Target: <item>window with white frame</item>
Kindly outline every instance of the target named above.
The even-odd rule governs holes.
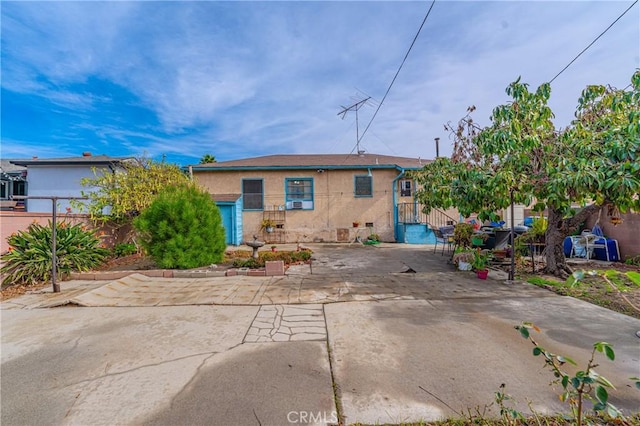
[[[286,178],[285,181],[286,207],[287,210],[310,210],[314,208],[313,179],[311,178]]]
[[[401,180],[400,183],[400,193],[401,197],[411,197],[412,195],[412,181],[410,180]]]

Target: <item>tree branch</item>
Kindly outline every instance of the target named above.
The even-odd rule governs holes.
[[[592,204],[584,208],[575,214],[573,217],[566,219],[566,224],[568,232],[570,233],[575,231],[581,223],[586,222],[587,219],[597,212],[602,208],[606,206],[606,202],[605,204],[601,205]]]

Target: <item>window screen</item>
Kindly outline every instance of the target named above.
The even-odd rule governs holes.
[[[244,179],[242,182],[243,206],[243,210],[263,210],[263,179]]]
[[[373,196],[372,185],[372,176],[368,176],[355,176],[355,196],[360,197]]]

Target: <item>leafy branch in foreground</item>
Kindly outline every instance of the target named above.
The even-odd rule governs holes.
[[[551,353],[539,345],[531,336],[531,329],[540,332],[538,327],[529,322],[525,322],[515,327],[523,338],[528,339],[534,345],[533,356],[543,356],[545,362],[545,366],[550,368],[556,378],[552,383],[560,383],[565,391],[560,396],[561,401],[569,403],[572,414],[578,426],[582,426],[584,403],[586,399],[593,403],[593,411],[605,413],[614,418],[621,416],[621,412],[613,405],[608,402],[608,389],[615,389],[612,383],[603,376],[597,373],[594,369],[599,366],[595,361],[596,352],[602,353],[611,361],[615,361],[615,353],[611,344],[604,342],[594,342],[592,353],[585,370],[577,371],[573,376],[562,369],[567,364],[577,366],[576,362],[568,357]],[[640,386],[637,382],[635,386]]]

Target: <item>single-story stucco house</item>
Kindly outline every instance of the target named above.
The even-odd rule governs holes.
[[[112,157],[104,155],[93,155],[86,151],[82,156],[58,158],[41,158],[35,157],[31,159],[10,160],[14,165],[26,168],[25,174],[27,190],[25,195],[37,197],[80,197],[83,190],[89,192],[92,188],[82,187],[81,179],[95,177],[94,171],[108,170],[115,171],[120,163],[130,159],[130,157]],[[25,203],[27,212],[52,213],[52,201],[47,199],[28,199]],[[58,210],[64,212],[67,207],[72,208],[68,200],[60,199],[58,203]]]
[[[378,234],[382,241],[429,243],[432,239],[419,206],[414,199],[415,183],[406,173],[420,169],[430,160],[363,153],[358,154],[274,155],[187,166],[195,181],[205,187],[220,206],[229,243],[236,244],[252,239],[254,235],[270,243],[321,242],[349,242],[358,239],[364,240],[372,233]],[[271,233],[260,227],[265,219],[273,220],[275,226]]]

